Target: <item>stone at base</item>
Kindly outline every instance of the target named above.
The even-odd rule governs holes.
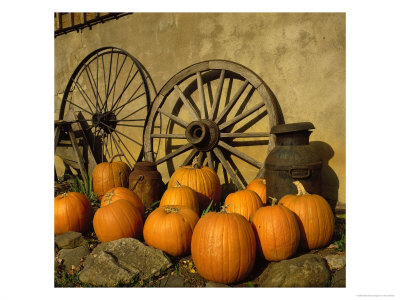
[[[210,281],[209,281],[207,282],[206,283],[206,287],[229,287],[229,286],[224,284]]]
[[[87,241],[83,238],[82,234],[83,233],[70,231],[63,234],[59,235],[55,237],[55,242],[58,247],[64,249],[71,249],[75,248],[79,246],[83,246],[83,244],[87,244]]]
[[[80,246],[72,249],[61,249],[58,254],[58,257],[62,259],[64,261],[62,262],[65,266],[66,270],[71,270],[72,266],[77,267],[80,263],[82,258],[90,253],[88,249],[84,246]]]
[[[346,287],[346,267],[343,267],[343,268],[335,272],[335,273],[332,278],[332,287]]]
[[[306,254],[292,259],[286,260],[271,264],[267,268],[267,273],[263,280],[259,286],[266,287],[324,287],[328,286],[329,279],[332,277],[328,266],[325,260],[316,254]]]
[[[172,275],[162,279],[157,285],[159,287],[183,287],[185,286],[184,279],[183,277],[174,275]]]

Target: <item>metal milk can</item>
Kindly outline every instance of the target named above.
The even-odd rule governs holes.
[[[322,162],[320,158],[311,148],[309,144],[309,137],[312,132],[310,129],[315,129],[314,125],[309,122],[298,123],[284,124],[273,126],[270,133],[276,135],[276,147],[270,152],[265,161],[267,194],[267,201],[271,201],[269,197],[273,197],[279,200],[285,195],[290,194],[297,194],[297,189],[293,182],[297,180],[301,182],[309,194],[321,194],[321,176]]]
[[[161,174],[157,171],[156,164],[152,162],[137,162],[129,176],[129,188],[137,194],[144,204],[145,208],[149,208],[153,203],[161,199],[162,194],[165,189],[165,185],[162,180]]]

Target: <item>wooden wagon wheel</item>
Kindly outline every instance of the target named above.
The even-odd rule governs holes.
[[[63,120],[66,113],[70,108],[81,114],[80,120],[86,125],[83,126],[91,148],[97,162],[106,161],[116,153],[124,154],[120,159],[125,162],[132,168],[135,162],[143,158],[143,130],[151,101],[155,96],[157,92],[149,74],[140,62],[126,51],[113,47],[103,47],[92,52],[83,59],[74,71],[66,86],[60,109],[59,120]],[[157,124],[154,131],[161,126]]]
[[[222,172],[225,178],[225,182],[228,183],[228,175],[236,186],[240,189],[245,187],[248,181],[261,176],[260,170],[263,166],[263,162],[252,157],[259,157],[261,153],[265,155],[274,147],[275,139],[269,135],[270,128],[275,125],[283,123],[283,117],[276,99],[269,87],[253,72],[247,68],[234,62],[222,60],[211,60],[195,64],[184,69],[171,78],[161,89],[153,103],[145,129],[144,136],[144,142],[145,160],[155,162],[161,168],[164,162],[170,176],[178,166],[190,164],[195,155],[199,155],[200,161],[207,160],[208,166]],[[154,131],[154,121],[160,114],[169,122],[162,122],[168,126],[159,133]],[[154,153],[154,142],[158,139],[162,139],[165,144],[165,153]],[[237,166],[242,163],[247,162],[245,177]]]

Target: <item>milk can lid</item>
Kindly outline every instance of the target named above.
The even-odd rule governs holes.
[[[271,134],[295,132],[308,130],[311,129],[315,129],[314,125],[310,122],[300,122],[296,123],[293,123],[276,125],[272,127],[270,132]]]

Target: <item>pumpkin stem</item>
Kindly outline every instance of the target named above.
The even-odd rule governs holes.
[[[262,182],[265,186],[266,184],[266,179],[262,179]]]
[[[303,185],[302,185],[300,181],[294,181],[293,183],[297,188],[298,191],[297,196],[300,196],[309,194],[305,189]]]
[[[123,156],[123,154],[119,153],[117,154],[116,154],[113,156],[111,158],[109,162],[110,164],[114,159],[115,158],[119,156]]]
[[[195,156],[192,162],[192,167],[198,169],[200,168],[199,159],[200,154],[196,156]]]
[[[180,208],[168,206],[167,205],[164,209],[164,210],[167,214],[171,213],[175,213],[179,212]]]
[[[231,205],[229,204],[225,204],[227,205],[223,205],[221,208],[221,211],[220,212],[224,213],[228,213],[227,208]]]
[[[64,192],[61,197],[62,198],[64,198],[68,196],[68,192]]]
[[[114,190],[110,190],[112,191],[108,192],[103,196],[106,201],[112,200],[111,199],[114,195]]]
[[[271,200],[271,206],[273,206],[277,204],[278,200],[276,197],[273,197],[269,196],[269,197]]]
[[[178,180],[175,181],[175,186],[173,187],[182,187],[182,186]]]

